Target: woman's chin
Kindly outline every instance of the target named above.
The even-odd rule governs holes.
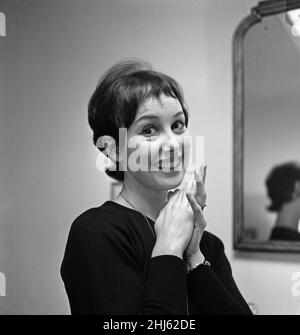
[[[167,186],[168,190],[169,189],[175,188],[180,185],[182,181],[185,174],[185,171],[181,170],[182,171],[178,171],[174,170],[176,171],[156,171],[155,174],[155,179],[159,182],[161,186]]]

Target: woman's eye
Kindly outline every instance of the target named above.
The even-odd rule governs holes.
[[[152,126],[150,127],[144,128],[141,134],[147,136],[145,137],[150,137],[154,135],[155,134],[156,128]],[[172,129],[176,128],[180,130],[185,128],[185,123],[182,121],[177,121],[172,124],[175,125],[175,126],[176,127],[172,126]]]
[[[181,121],[177,121],[173,124],[179,124],[179,129],[181,129],[185,127],[185,123]]]
[[[154,133],[149,130],[155,130],[155,128],[153,127],[147,127],[149,128],[145,128],[142,132],[142,134],[148,136],[152,136]]]

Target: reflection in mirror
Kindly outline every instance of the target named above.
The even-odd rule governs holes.
[[[271,212],[276,212],[276,218],[270,233],[270,240],[300,241],[299,225],[300,213],[300,164],[296,162],[289,162],[278,165],[273,168],[267,177],[266,181],[267,193],[272,203],[266,208]]]
[[[278,167],[269,178],[269,187],[266,187],[266,177],[272,168],[286,161],[300,160],[300,39],[292,35],[284,14],[267,17],[260,23],[252,27],[245,37],[245,104],[244,127],[244,198],[245,220],[245,237],[260,240],[276,239],[293,236],[286,230],[291,228],[298,233],[298,226],[300,207],[299,199],[295,204],[291,201],[293,184],[297,179],[300,180],[299,169],[286,166]],[[274,201],[272,211],[267,210],[269,200]],[[267,196],[269,191],[271,199]],[[297,220],[297,227],[294,225]],[[294,178],[292,172],[296,174]],[[275,225],[276,229],[272,232]]]
[[[263,7],[268,5],[266,0],[252,10],[252,14],[240,25],[234,39],[234,128],[234,174],[234,245],[235,249],[278,251],[295,251],[300,252],[300,38],[297,33],[300,11],[296,6],[300,7],[300,1],[293,1],[293,12],[284,8],[271,15]]]

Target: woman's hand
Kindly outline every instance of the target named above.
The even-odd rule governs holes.
[[[191,239],[187,247],[184,252],[184,259],[187,263],[194,258],[199,257],[205,258],[201,255],[200,246],[200,242],[204,231],[206,226],[206,221],[203,215],[203,210],[205,206],[207,197],[205,189],[205,183],[207,167],[206,165],[203,169],[202,165],[199,170],[192,171],[188,171],[189,174],[185,183],[183,187],[183,191],[186,192],[189,202],[193,211],[194,217],[194,227]],[[173,193],[171,191],[170,197]]]
[[[196,192],[195,189],[194,184],[192,182],[191,191],[187,193],[187,197],[192,208],[194,215],[194,227],[192,236],[190,241],[184,253],[184,260],[187,262],[197,255],[200,251],[200,242],[207,224],[205,219],[203,215],[203,210],[206,205],[206,201],[207,197],[205,190],[205,185],[206,173],[207,167],[204,167],[202,175],[201,172],[201,167],[198,171],[194,171],[194,175],[196,183]]]
[[[152,257],[169,254],[175,255],[183,259],[183,254],[191,238],[194,227],[194,215],[184,190],[177,189],[177,190],[173,192],[171,198],[170,196],[167,203],[161,210],[154,226],[157,237],[156,243],[152,252]]]

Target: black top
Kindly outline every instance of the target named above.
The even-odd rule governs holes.
[[[281,227],[277,226],[279,227],[274,227],[271,232],[270,239],[271,240],[277,240],[296,241],[300,241],[300,233],[290,228],[286,227]]]
[[[179,315],[194,314],[251,314],[251,311],[239,291],[233,279],[230,265],[224,251],[224,246],[221,240],[205,230],[200,244],[203,255],[211,263],[211,267],[201,265],[187,274],[184,260],[174,255],[162,255],[151,258],[152,250],[155,244],[155,238],[142,214],[135,210],[121,205],[112,201],[107,201],[100,206],[88,209],[77,217],[72,224],[69,234],[61,269],[61,274],[69,300],[72,314],[175,314]],[[151,225],[154,230],[154,221],[148,218]]]

